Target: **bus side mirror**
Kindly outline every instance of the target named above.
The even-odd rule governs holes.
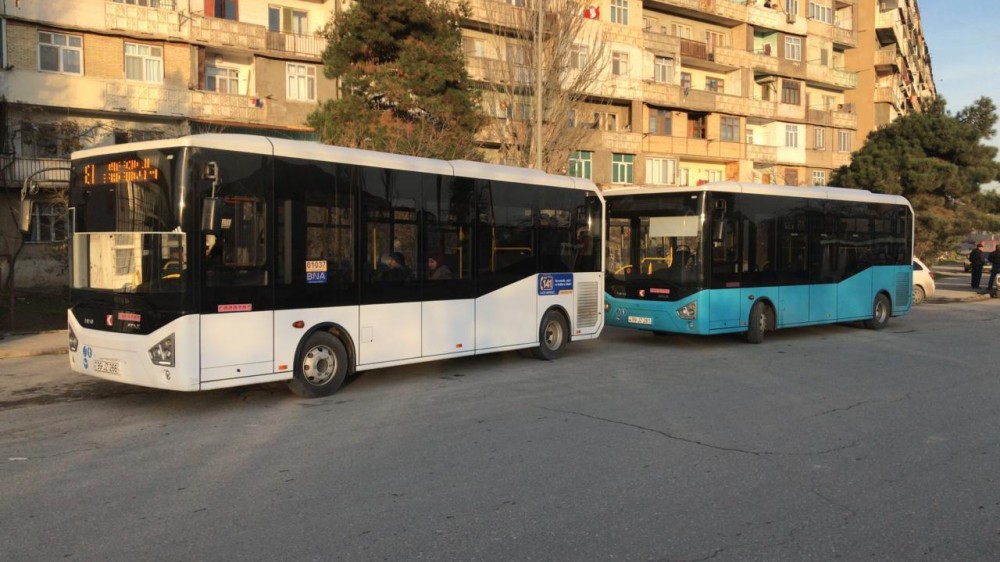
[[[22,233],[28,233],[31,225],[32,207],[32,199],[22,199],[20,202],[20,210],[18,218],[18,227]]]
[[[220,197],[211,197],[202,199],[201,232],[218,232],[221,228],[221,218],[224,203],[224,199]]]

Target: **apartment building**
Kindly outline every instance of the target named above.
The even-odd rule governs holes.
[[[594,0],[581,3],[581,15],[602,27],[610,59],[606,75],[590,98],[594,106],[583,111],[589,117],[579,125],[596,129],[569,157],[567,173],[586,176],[603,185],[636,184],[694,185],[715,180],[755,181],[793,186],[826,184],[832,171],[845,164],[864,139],[859,132],[860,106],[865,106],[865,116],[874,112],[870,91],[859,92],[859,77],[865,69],[847,67],[859,42],[859,11],[868,0]],[[466,35],[480,39],[484,14],[497,13],[499,4],[510,10],[547,9],[545,0],[472,0]],[[471,75],[488,86],[492,79],[488,57],[506,58],[517,50],[494,49],[493,54],[480,52],[470,58]],[[516,111],[505,118],[518,118]]]
[[[924,104],[937,97],[932,71],[930,54],[923,33],[920,15],[916,0],[858,0],[858,37],[857,48],[851,51],[847,60],[848,69],[858,74],[858,87],[846,93],[848,102],[854,104],[858,118],[858,138],[863,141],[871,131],[890,123],[899,116],[921,111]]]
[[[336,82],[324,77],[321,56],[327,42],[318,34],[329,20],[348,5],[347,0],[8,0],[0,6],[0,192],[7,197],[2,206],[16,207],[25,184],[38,190],[32,225],[17,265],[17,284],[22,288],[64,283],[65,256],[52,248],[67,235],[59,191],[68,183],[68,158],[73,149],[202,132],[248,132],[300,138],[313,136],[304,121],[319,101],[336,96]],[[22,240],[8,212],[0,213],[0,280]]]

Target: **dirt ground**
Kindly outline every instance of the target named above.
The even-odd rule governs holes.
[[[45,293],[23,290],[16,293],[12,303],[10,297],[5,295],[0,303],[0,333],[20,334],[62,329],[66,327],[68,300],[65,290],[51,293]]]

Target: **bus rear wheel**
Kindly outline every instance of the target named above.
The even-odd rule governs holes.
[[[864,321],[865,327],[874,330],[881,330],[888,324],[891,313],[891,305],[888,298],[883,294],[879,293],[876,297],[872,309],[872,318]]]
[[[748,329],[746,335],[746,339],[748,343],[759,344],[764,341],[765,333],[773,327],[772,309],[763,301],[755,302],[750,311],[748,323]]]
[[[309,336],[296,359],[294,377],[289,383],[289,388],[299,397],[312,398],[331,395],[339,389],[345,380],[348,369],[348,358],[346,350],[342,342],[331,334],[324,331],[318,331]]]
[[[532,353],[536,358],[549,361],[557,359],[562,356],[569,339],[569,328],[566,319],[559,311],[550,310],[545,313],[542,319],[539,331],[539,347],[532,349]]]

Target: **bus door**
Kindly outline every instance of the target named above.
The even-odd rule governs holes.
[[[200,177],[196,184],[201,222],[199,234],[200,270],[200,305],[201,381],[206,382],[273,373],[273,291],[268,250],[271,236],[268,225],[271,178],[270,158],[262,155],[205,151],[192,156],[192,174]]]
[[[420,299],[418,239],[418,214],[423,181],[434,177],[430,174],[358,166],[355,178],[360,187],[362,210],[361,306],[359,312],[358,365],[367,365],[421,357],[422,309]]]
[[[741,271],[740,224],[739,215],[735,212],[733,202],[734,198],[730,195],[717,195],[708,200],[710,217],[707,241],[709,252],[709,287],[713,290],[709,291],[709,330],[736,328],[745,317],[741,315]]]

